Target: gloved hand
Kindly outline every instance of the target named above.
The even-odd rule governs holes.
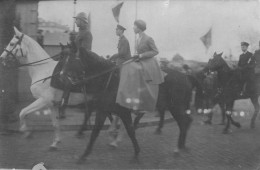
[[[132,58],[134,59],[132,60],[139,61],[140,59],[140,55],[139,54],[135,54]]]

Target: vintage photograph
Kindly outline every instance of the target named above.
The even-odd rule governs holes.
[[[0,169],[26,169],[39,170],[62,169],[66,170],[89,169],[161,169],[184,170],[260,170],[260,110],[260,0],[0,0]]]

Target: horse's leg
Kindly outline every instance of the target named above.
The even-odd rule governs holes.
[[[115,116],[115,117],[112,121],[110,126],[109,127],[108,132],[110,139],[112,142],[110,144],[114,142],[117,136],[117,126],[119,121],[119,117],[117,116]]]
[[[70,91],[68,87],[63,93],[63,94],[60,106],[59,107],[59,118],[63,119],[63,118],[67,117],[65,115],[65,110],[68,103],[69,98],[70,94]]]
[[[58,117],[58,112],[57,107],[53,106],[51,108],[50,106],[51,112],[51,118],[54,129],[55,134],[53,142],[50,147],[50,150],[56,150],[57,148],[57,144],[61,142],[61,136],[60,125]]]
[[[221,123],[218,124],[220,125],[225,125],[226,115],[224,105],[223,103],[219,103],[219,104],[221,111],[222,119]]]
[[[254,97],[253,98],[252,96],[251,101],[253,105],[255,110],[253,115],[251,119],[251,123],[250,126],[251,128],[255,128],[255,121],[257,116],[259,112],[260,107],[258,101],[258,96]]]
[[[144,116],[145,112],[138,112],[137,114],[136,112],[136,117],[135,117],[133,125],[134,125],[134,126],[135,131],[138,127],[137,127],[139,123],[139,122],[143,116]]]
[[[118,105],[118,108],[117,113],[121,119],[125,127],[129,137],[130,137],[131,140],[133,144],[135,150],[134,159],[137,159],[140,151],[140,148],[135,135],[135,131],[132,123],[131,111],[128,109],[122,107]]]
[[[207,97],[205,103],[206,101],[205,105],[206,104],[207,111],[206,115],[207,113],[207,120],[204,121],[205,124],[207,124],[211,125],[212,123],[213,114],[212,107],[213,109],[211,101],[212,100],[208,97]]]
[[[25,117],[29,114],[41,109],[47,106],[48,106],[48,102],[47,104],[46,102],[43,98],[39,98],[28,106],[22,109],[19,115],[20,119],[20,130],[21,132],[25,132],[25,137],[29,137],[30,133],[27,126]]]
[[[232,120],[231,121],[232,117],[231,119],[232,113],[232,107],[227,107],[231,104],[230,103],[228,104],[224,104],[226,105],[225,110],[223,110],[227,117],[227,122],[225,127],[223,131],[223,134],[228,134],[229,132],[230,124]]]
[[[241,124],[238,122],[233,120],[232,115],[232,113],[234,105],[235,100],[233,100],[228,106],[229,114],[230,112],[229,116],[231,124],[238,128],[241,128]]]
[[[91,152],[96,139],[98,136],[104,124],[106,118],[108,114],[104,112],[98,111],[97,110],[96,115],[94,129],[92,131],[89,143],[88,144],[86,149],[83,154],[80,158],[78,163],[79,163],[83,162],[86,157],[90,155]]]
[[[125,129],[123,125],[121,120],[117,117],[116,120],[117,118],[117,123],[115,124],[116,126],[119,122],[120,124],[117,135],[115,137],[111,143],[110,142],[110,146],[114,147],[118,147],[118,143],[121,142],[125,133]]]
[[[160,116],[160,118],[158,126],[155,132],[157,134],[161,134],[161,129],[163,128],[164,124],[165,113],[165,109],[161,107],[158,107],[158,112]]]
[[[185,144],[186,140],[187,132],[191,124],[192,120],[193,119],[189,116],[191,115],[186,114],[185,111],[181,105],[177,105],[176,103],[175,107],[172,107],[169,109],[172,115],[176,121],[178,125],[180,131],[179,136],[178,143],[178,147],[177,152],[179,148],[180,149],[184,149],[185,148]]]
[[[84,101],[86,102],[85,106],[85,110],[84,119],[83,123],[77,133],[77,137],[82,137],[83,133],[87,126],[87,122],[90,118],[92,114],[93,110],[93,107],[90,100],[90,102]]]
[[[84,94],[85,102],[85,110],[84,119],[83,123],[80,128],[79,131],[78,131],[76,136],[79,137],[81,137],[82,136],[84,131],[87,126],[87,122],[91,116],[93,109],[93,104],[92,102],[94,101],[88,101],[87,93],[86,90],[86,86],[83,86],[82,89],[82,93]]]

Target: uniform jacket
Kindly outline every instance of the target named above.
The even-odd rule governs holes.
[[[114,55],[113,54],[113,58],[115,58],[117,64],[120,64],[130,59],[131,58],[131,54],[129,42],[126,38],[127,37],[124,36],[120,37],[118,44],[118,53]]]
[[[255,60],[256,64],[255,62],[257,68],[260,68],[260,50],[256,50],[253,56]]]
[[[252,53],[248,52],[247,51],[244,55],[244,53],[240,55],[239,61],[238,63],[238,67],[240,67],[243,71],[247,72],[249,71],[253,71],[255,66],[255,58]]]
[[[82,47],[87,50],[91,50],[92,48],[92,40],[93,38],[91,32],[86,28],[80,28],[78,33],[76,37],[76,42],[77,50],[81,47]]]
[[[142,65],[143,71],[144,76],[146,80],[147,81],[153,84],[159,84],[163,82],[164,80],[164,76],[157,61],[154,57],[155,56],[159,53],[154,41],[151,37],[143,33],[143,34],[141,37],[141,38],[137,44],[136,49],[137,53],[142,56],[141,57],[140,64]]]

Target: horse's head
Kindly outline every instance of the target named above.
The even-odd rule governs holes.
[[[17,28],[14,27],[15,34],[14,36],[11,40],[7,46],[4,50],[0,57],[0,61],[4,66],[9,67],[14,67],[18,65],[20,60],[20,58],[24,58],[27,54],[26,55],[25,50],[23,50],[25,47],[23,43],[24,34],[20,32]]]
[[[225,66],[226,63],[225,62],[223,58],[222,57],[223,52],[218,54],[216,52],[212,55],[214,56],[210,59],[209,59],[208,63],[207,68],[212,71],[217,71],[224,66]]]

